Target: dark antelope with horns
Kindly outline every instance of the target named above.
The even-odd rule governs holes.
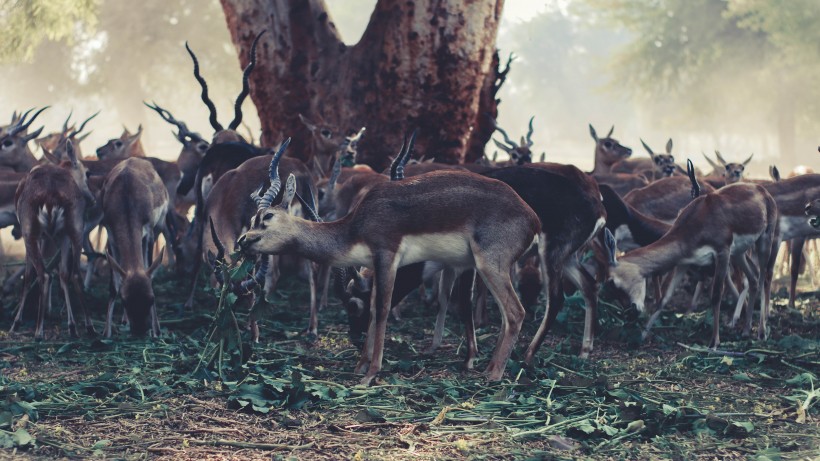
[[[513,141],[509,136],[506,131],[502,129],[494,118],[490,117],[496,131],[502,134],[504,141],[503,143],[493,138],[493,142],[510,156],[510,162],[506,165],[500,165],[498,166],[522,165],[532,163],[532,152],[530,148],[534,145],[531,138],[533,133],[533,124],[534,116],[529,119],[527,136],[522,136],[519,144]]]

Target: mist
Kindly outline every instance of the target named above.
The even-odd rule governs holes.
[[[533,151],[537,160],[544,151],[547,160],[575,164],[584,169],[591,169],[593,145],[588,128],[590,123],[601,133],[615,126],[614,137],[633,149],[633,156],[647,155],[639,144],[642,138],[655,150],[662,150],[668,138],[674,139],[673,153],[680,162],[689,157],[705,171],[711,170],[701,154],[719,150],[727,160],[742,160],[754,152],[751,175],[765,178],[770,164],[777,164],[785,173],[799,164],[817,166],[817,104],[804,100],[806,89],[798,78],[788,89],[795,100],[778,108],[767,95],[779,89],[765,77],[782,73],[779,59],[753,59],[759,43],[749,40],[751,59],[736,59],[690,87],[678,85],[659,96],[657,88],[649,89],[626,62],[646,33],[638,27],[627,27],[616,19],[624,8],[640,8],[625,0],[612,3],[612,14],[606,11],[607,2],[555,0],[546,1],[506,0],[497,44],[503,63],[511,53],[515,56],[510,74],[500,92],[499,123],[515,140],[525,133],[528,119],[534,115]],[[98,22],[94,28],[78,28],[73,40],[41,43],[30,62],[7,63],[1,99],[9,119],[13,110],[50,105],[37,121],[45,125],[45,133],[58,130],[71,110],[77,122],[101,109],[101,114],[86,128],[94,131],[83,144],[83,155],[90,155],[109,139],[120,135],[124,125],[133,132],[141,123],[144,128],[142,142],[148,155],[174,161],[180,148],[168,125],[141,103],[155,101],[207,138],[213,131],[207,121],[207,110],[199,99],[199,88],[193,77],[191,61],[183,46],[186,39],[197,55],[222,121],[232,118],[232,104],[241,87],[241,70],[218,0],[151,0],[137,4],[114,1],[101,2]],[[355,44],[365,27],[376,0],[327,0],[334,23],[347,43]],[[779,134],[785,111],[790,112],[794,127],[794,154],[782,155]],[[259,139],[259,122],[250,97],[244,104],[245,124],[240,131]],[[670,32],[678,40],[696,40],[684,35],[691,18],[683,17],[666,23],[681,27]],[[662,35],[654,41],[659,49],[672,47]],[[695,7],[694,16],[713,14],[706,6],[700,14]],[[496,146],[489,142],[486,153],[492,156]],[[684,6],[719,3],[687,2]],[[656,76],[665,80],[664,69]]]

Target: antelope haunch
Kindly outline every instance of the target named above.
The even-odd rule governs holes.
[[[641,313],[645,311],[646,278],[667,272],[680,265],[704,266],[715,264],[715,275],[712,283],[711,302],[713,309],[713,331],[711,344],[715,348],[719,343],[720,304],[730,260],[734,266],[741,269],[749,280],[751,297],[747,312],[745,332],[750,333],[753,307],[759,294],[760,316],[759,338],[765,336],[774,248],[778,238],[777,203],[762,186],[742,183],[725,187],[697,198],[684,208],[668,232],[656,242],[628,253],[619,259],[615,259],[615,244],[608,239],[611,265],[610,278],[615,285]],[[748,264],[746,250],[752,250],[758,266]],[[672,291],[685,271],[678,270],[670,286]],[[655,312],[653,319],[660,313]]]
[[[523,321],[524,311],[514,291],[510,277],[510,267],[531,244],[540,231],[539,219],[510,187],[500,182],[465,172],[448,171],[430,173],[401,181],[376,184],[351,213],[334,222],[315,223],[290,215],[283,207],[277,206],[260,211],[253,219],[251,228],[236,242],[246,252],[271,254],[296,254],[318,262],[340,267],[365,266],[375,270],[373,311],[366,341],[356,371],[367,373],[361,382],[368,384],[381,369],[386,328],[397,268],[421,261],[437,261],[454,268],[476,268],[497,300],[502,316],[502,327],[495,352],[486,370],[488,377],[494,381],[501,378]],[[294,194],[287,187],[283,203],[289,202]],[[279,191],[268,190],[274,197]]]
[[[76,329],[68,285],[71,281],[79,300],[79,306],[84,316],[87,330],[93,334],[93,329],[82,305],[82,291],[79,285],[79,262],[82,248],[83,218],[87,203],[91,205],[84,166],[78,161],[69,140],[67,147],[68,159],[59,165],[47,164],[36,167],[19,184],[15,199],[17,216],[20,223],[26,250],[26,267],[22,297],[11,330],[17,327],[22,317],[28,287],[34,271],[40,290],[35,339],[44,339],[43,327],[46,308],[50,303],[49,294],[50,278],[45,258],[59,256],[59,278],[65,301],[68,320],[68,328],[72,336],[76,336]]]
[[[105,179],[102,192],[103,223],[108,233],[108,258],[112,271],[105,331],[105,336],[110,337],[112,332],[113,310],[117,294],[121,296],[127,317],[133,334],[144,335],[150,327],[153,334],[158,336],[160,327],[156,309],[151,277],[161,262],[162,252],[154,262],[150,261],[155,238],[164,228],[166,214],[169,208],[169,199],[167,189],[149,161],[139,158],[129,158],[115,165]]]

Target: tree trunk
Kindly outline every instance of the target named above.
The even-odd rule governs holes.
[[[359,161],[380,170],[389,164],[389,158],[399,151],[405,133],[418,127],[417,156],[433,157],[438,161],[454,163],[462,160],[471,141],[471,127],[479,120],[480,94],[490,71],[503,0],[379,0],[364,34],[357,45],[347,46],[342,42],[322,0],[221,0],[229,30],[243,66],[247,64],[250,44],[258,31],[268,29],[259,44],[257,67],[251,78],[251,97],[256,105],[262,124],[262,145],[274,145],[287,136],[294,137],[290,154],[308,161],[311,155],[310,133],[299,120],[298,113],[346,130],[366,126],[368,130],[359,145]]]

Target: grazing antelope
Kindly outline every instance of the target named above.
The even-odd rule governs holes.
[[[46,258],[56,258],[59,254],[59,281],[65,298],[69,333],[76,337],[76,329],[68,285],[72,282],[89,334],[94,332],[82,302],[82,291],[79,285],[79,262],[82,248],[83,216],[87,205],[93,204],[93,199],[87,185],[85,170],[82,163],[77,160],[70,139],[66,146],[67,160],[60,163],[50,153],[45,154],[48,159],[59,164],[45,164],[35,167],[19,184],[15,197],[16,213],[20,223],[26,250],[26,266],[22,296],[11,330],[15,330],[22,317],[28,287],[34,273],[40,290],[39,303],[34,339],[42,340],[44,336],[43,329],[45,312],[50,303],[50,280],[49,269],[46,265]]]
[[[679,167],[676,165],[674,157],[671,153],[673,145],[672,139],[670,138],[665,147],[666,153],[655,153],[641,138],[641,143],[650,156],[655,168],[643,174],[650,176],[652,180],[658,179],[671,176],[675,173],[681,171]]]
[[[646,279],[669,271],[680,265],[707,266],[714,264],[715,270],[712,283],[711,302],[713,309],[713,330],[711,345],[716,348],[719,344],[720,304],[730,261],[745,274],[749,282],[751,296],[746,319],[745,333],[750,334],[753,308],[759,294],[760,314],[759,338],[765,336],[774,248],[778,239],[777,204],[770,194],[760,185],[738,183],[698,197],[683,209],[668,232],[656,242],[628,253],[620,258],[616,258],[616,245],[611,234],[607,235],[606,241],[610,257],[610,280],[624,298],[641,312],[645,312]],[[677,270],[666,295],[672,292],[684,274],[684,270]],[[758,265],[749,264],[746,254],[751,249]],[[648,319],[647,330],[660,314],[659,309]]]
[[[139,125],[137,132],[132,135],[128,129],[124,127],[123,132],[119,138],[110,139],[107,143],[96,150],[96,155],[100,160],[111,159],[125,159],[131,157],[146,157],[141,141],[142,125]]]
[[[368,385],[381,369],[386,327],[397,268],[422,261],[437,261],[455,268],[476,268],[501,307],[502,326],[495,352],[485,372],[491,380],[500,380],[523,321],[524,311],[514,291],[510,277],[510,267],[532,243],[540,231],[539,219],[510,187],[500,182],[465,172],[444,171],[430,173],[399,181],[376,184],[352,212],[335,222],[315,223],[291,215],[281,206],[273,206],[258,212],[252,221],[251,228],[236,241],[245,253],[280,254],[296,254],[318,262],[338,267],[365,266],[375,271],[372,314],[367,337],[356,371],[367,372],[361,383]],[[295,179],[289,177],[282,203],[288,203],[295,195]],[[278,176],[274,166],[272,170],[272,186],[265,195],[276,196],[281,191],[273,187]],[[498,226],[503,223],[504,233],[498,233]]]
[[[221,242],[234,242],[247,228],[260,207],[253,198],[258,191],[268,189],[270,177],[268,170],[271,160],[269,155],[248,160],[238,167],[225,173],[216,183],[203,208],[204,220],[212,219],[215,225],[214,234]],[[286,173],[295,176],[297,190],[303,197],[315,197],[315,191],[310,171],[304,163],[294,158],[282,157],[288,142],[284,142],[273,156],[278,166]],[[309,335],[318,335],[318,321],[317,288],[312,266],[307,264],[308,278],[310,285],[310,319],[307,331]],[[217,243],[211,234],[205,233],[199,236],[201,248],[200,254],[204,256],[196,263],[209,262],[205,258],[208,254],[218,252]],[[269,263],[269,278],[264,286],[265,293],[269,294],[275,291],[280,271],[278,258]],[[258,331],[252,321],[251,326],[254,341],[258,341]],[[296,207],[290,207],[289,212],[299,214],[303,211]],[[188,301],[192,304],[194,291]]]
[[[673,176],[656,180],[645,187],[633,190],[623,197],[624,201],[638,211],[647,216],[669,223],[674,222],[680,211],[693,200],[691,192],[691,183],[689,178],[685,176]],[[701,188],[704,194],[714,192],[714,188],[708,184],[701,184]]]
[[[522,165],[532,163],[532,155],[531,148],[533,144],[531,137],[533,133],[533,124],[534,116],[529,119],[527,136],[521,136],[520,144],[515,143],[502,128],[498,125],[496,120],[491,117],[494,129],[503,135],[504,139],[504,144],[493,138],[493,142],[510,156],[510,161],[498,166]]]
[[[196,203],[196,196],[193,188],[198,168],[210,145],[200,134],[189,130],[185,123],[176,119],[172,114],[155,103],[149,104],[144,102],[144,105],[158,113],[165,121],[177,127],[176,138],[183,146],[176,162],[182,175],[180,183],[176,192],[177,198],[175,202],[178,213],[185,215],[190,207]]]
[[[0,137],[0,167],[6,167],[11,169],[16,172],[28,172],[39,163],[31,151],[28,146],[28,142],[36,138],[42,131],[42,127],[31,133],[27,133],[29,127],[34,121],[49,106],[46,106],[33,114],[30,119],[26,119],[33,109],[27,111],[21,115],[16,124],[10,125]]]
[[[107,255],[111,269],[110,296],[106,319],[105,336],[110,337],[112,332],[113,310],[117,295],[121,296],[132,334],[143,335],[150,329],[154,336],[159,336],[160,328],[151,280],[151,276],[161,263],[163,250],[155,261],[151,261],[153,245],[157,235],[164,229],[166,214],[169,209],[168,191],[150,162],[144,159],[133,157],[117,163],[106,176],[101,195],[101,203],[104,217],[102,223],[108,234],[108,246]]]

